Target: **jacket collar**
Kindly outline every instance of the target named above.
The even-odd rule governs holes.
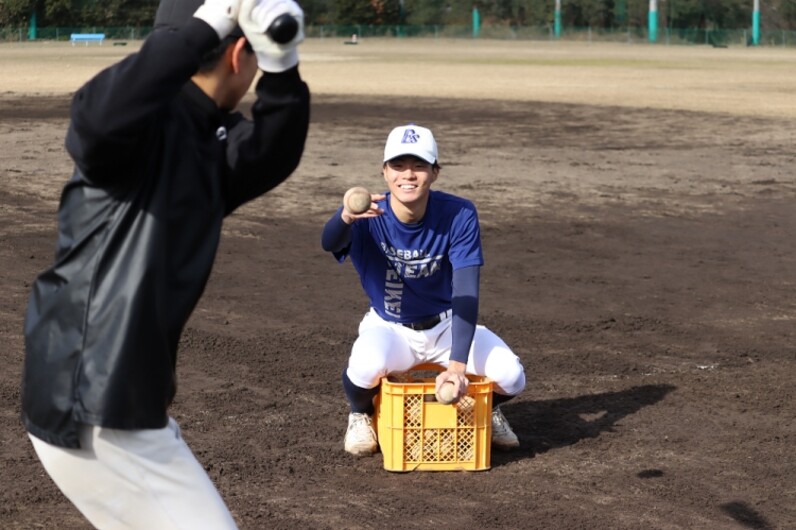
[[[192,81],[190,81],[183,86],[182,92],[185,98],[190,102],[197,112],[203,115],[208,121],[214,127],[223,123],[224,118],[228,113],[220,109],[212,98],[211,98]]]

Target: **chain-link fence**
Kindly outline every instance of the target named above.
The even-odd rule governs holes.
[[[552,26],[499,26],[481,26],[477,38],[507,40],[546,40],[635,43],[650,43],[647,27],[634,27],[619,29],[611,29],[580,27],[563,28],[560,35],[556,37]],[[328,38],[341,38],[355,35],[359,38],[376,37],[388,37],[465,38],[474,39],[472,27],[447,25],[429,26],[405,25],[400,26],[382,25],[375,26],[365,25],[320,25],[306,28],[307,37]],[[658,28],[655,44],[670,45],[709,45],[718,47],[751,45],[752,29]],[[796,46],[796,31],[778,30],[761,31],[759,44],[765,46]]]
[[[479,28],[478,37],[474,36],[472,26],[462,25],[312,25],[305,28],[307,38],[351,38],[355,35],[359,38],[377,37],[384,38],[439,38],[454,39],[543,40],[640,43],[650,43],[647,27],[632,27],[620,29],[565,27],[558,36],[554,34],[552,26],[531,26],[485,25]],[[752,29],[658,28],[655,45],[706,45],[718,47],[751,45]],[[69,41],[73,33],[103,33],[108,40],[142,40],[152,31],[152,27],[39,27],[36,31],[36,40]],[[759,46],[796,46],[796,31],[782,30],[761,30]],[[27,27],[0,27],[0,42],[19,42],[31,40]]]
[[[142,40],[152,31],[152,27],[38,27],[36,30],[36,40],[63,41],[69,41],[72,34],[104,34],[106,39],[113,40]],[[0,41],[26,41],[31,40],[28,28],[18,28],[0,27]]]

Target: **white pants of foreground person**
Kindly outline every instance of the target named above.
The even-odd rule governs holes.
[[[224,530],[237,528],[233,518],[210,478],[181,437],[179,425],[170,417],[168,426],[162,429],[130,430],[119,430],[86,425],[80,431],[81,449],[69,449],[55,446],[29,435],[38,456],[50,476],[62,492],[95,527],[101,529],[156,529],[161,530],[192,529]]]
[[[348,377],[356,385],[362,388],[373,388],[380,382],[380,378],[395,372],[404,372],[419,364],[429,362],[448,367],[451,348],[451,316],[446,318],[429,330],[416,331],[398,324],[385,321],[371,309],[359,324],[359,335],[352,348],[347,370]],[[500,337],[484,326],[477,325],[467,365],[467,373],[487,377],[493,381],[499,393],[512,396],[520,393],[524,388],[526,382],[524,370],[519,359]]]

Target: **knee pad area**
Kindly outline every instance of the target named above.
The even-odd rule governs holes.
[[[378,385],[380,380],[383,375],[384,369],[380,369],[366,366],[358,365],[349,363],[346,373],[351,382],[358,387],[365,389],[369,389]]]
[[[515,356],[513,362],[507,362],[495,363],[495,366],[489,366],[487,371],[486,376],[494,381],[496,386],[500,388],[505,395],[516,395],[523,391],[526,384],[526,379],[524,369],[519,359]]]

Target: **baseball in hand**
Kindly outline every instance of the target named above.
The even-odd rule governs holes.
[[[445,381],[439,388],[436,393],[437,402],[444,404],[449,404],[453,403],[458,396],[455,392],[455,387],[454,383],[450,381]]]
[[[344,198],[344,207],[350,212],[354,214],[361,214],[367,211],[371,205],[371,195],[369,191],[363,187],[353,187],[346,192]]]

